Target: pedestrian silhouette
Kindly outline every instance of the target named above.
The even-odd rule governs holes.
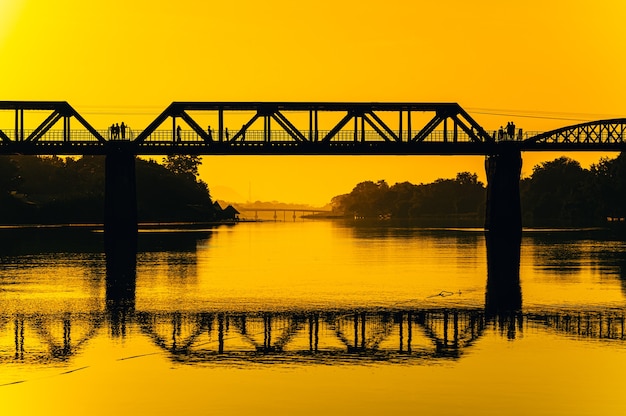
[[[181,127],[179,126],[178,125],[176,131],[177,137],[177,141],[180,142],[181,140]]]
[[[125,133],[127,126],[126,126],[123,121],[120,126],[121,138],[124,139],[125,139]]]
[[[508,124],[507,122],[507,135],[509,140],[513,140],[515,135],[515,125],[513,122],[509,122]]]
[[[225,128],[225,137],[228,142],[229,139],[229,133],[228,128]]]
[[[209,140],[212,140],[212,131],[211,126],[208,126],[208,136]]]

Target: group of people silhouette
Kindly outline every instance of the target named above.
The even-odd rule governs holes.
[[[110,138],[113,139],[125,139],[126,137],[126,131],[129,127],[123,122],[120,124],[116,123],[111,125],[109,128],[110,134]]]
[[[514,123],[512,122],[508,122],[505,129],[501,125],[498,131],[498,140],[515,140],[516,127]],[[519,129],[519,139],[521,140],[522,133],[522,129]]]

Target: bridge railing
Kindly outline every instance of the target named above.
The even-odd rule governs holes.
[[[73,129],[69,131],[70,141],[81,142],[98,142],[97,138],[90,132],[86,130],[79,130]],[[65,131],[61,129],[50,129],[37,140],[40,142],[61,142],[65,140]],[[102,130],[96,130],[101,136],[108,140],[123,140],[120,138],[118,139],[114,138],[112,132],[108,129]],[[135,132],[132,129],[128,128],[125,135],[125,140],[133,140],[136,136]],[[12,139],[15,140],[14,130],[9,128],[7,129],[0,129]],[[28,138],[35,130],[33,129],[24,129],[23,132],[24,139]]]
[[[296,140],[287,131],[281,130],[272,131],[268,133],[263,130],[247,130],[241,133],[237,130],[233,131],[229,130],[228,135],[223,133],[223,141],[229,141],[238,134],[236,142],[265,142],[267,137],[273,142],[293,142]],[[182,130],[178,133],[169,129],[167,130],[156,130],[146,138],[146,142],[165,142],[170,143],[174,141],[187,142],[195,142],[204,140],[193,130]],[[336,142],[382,142],[386,140],[377,132],[373,130],[341,130],[332,136],[331,141]],[[448,130],[445,134],[443,130],[434,130],[428,135],[424,141],[431,142],[444,142],[444,136],[449,143],[454,141],[455,134],[453,130]],[[315,132],[304,131],[305,138],[310,141],[322,141],[330,132],[330,130],[319,130]],[[464,132],[459,130],[456,134],[457,141],[462,142],[467,142],[471,141],[470,137]],[[396,131],[392,132],[404,142],[409,141],[409,135],[408,131]],[[219,141],[219,132],[213,130],[211,134],[213,141]],[[410,136],[415,137],[420,131],[411,131]]]
[[[203,143],[204,139],[193,130],[181,130],[179,134],[171,129],[154,131],[145,141],[154,144],[170,144],[174,142],[189,143]],[[331,138],[331,142],[384,142],[385,140],[379,133],[373,130],[341,130]],[[266,132],[262,130],[247,130],[239,136],[234,145],[239,142],[262,143],[266,141]],[[428,142],[454,142],[455,131],[434,130],[423,141]],[[124,139],[114,136],[110,129],[98,129],[98,133],[107,140],[115,141],[120,140],[132,141],[140,132],[127,128]],[[72,129],[69,133],[69,139],[73,142],[97,142],[96,138],[87,130],[76,130]],[[38,142],[64,142],[66,133],[61,129],[51,129],[39,138]],[[279,143],[295,143],[294,138],[287,132],[283,130],[270,131],[269,141]],[[307,140],[320,141],[329,134],[330,130],[318,130],[315,138],[316,131],[304,133]],[[525,131],[522,135],[516,134],[513,141],[522,141],[542,133],[538,131]],[[456,142],[470,142],[471,140],[465,132],[457,129],[456,136]],[[409,131],[394,131],[394,134],[404,142],[408,141]],[[500,139],[497,131],[487,131],[496,141],[511,140],[507,135]],[[228,138],[224,133],[222,141],[229,141],[240,131],[229,131]],[[15,140],[12,128],[2,129],[11,139]],[[212,141],[219,141],[218,131],[212,131]],[[35,130],[24,129],[24,137],[27,138]],[[420,133],[419,131],[410,131],[411,138]]]

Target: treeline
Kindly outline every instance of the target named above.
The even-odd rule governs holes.
[[[32,156],[1,156],[0,161],[0,224],[53,223],[102,223],[104,216],[104,181],[105,169],[103,156],[84,156],[80,158],[40,157]],[[136,159],[137,204],[139,221],[148,222],[183,221],[213,221],[217,215],[207,185],[197,178],[200,159],[196,156],[170,156],[161,164],[151,160]]]
[[[368,181],[359,183],[350,193],[334,197],[331,201],[333,211],[340,213],[346,216],[361,219],[401,219],[426,220],[438,223],[442,220],[450,221],[452,219],[474,222],[484,214],[484,203],[486,190],[484,184],[477,179],[477,175],[467,172],[461,172],[453,179],[439,179],[432,183],[415,185],[408,182],[398,183],[390,187],[383,179],[377,182]]]
[[[531,175],[520,182],[520,192],[524,226],[597,226],[606,224],[608,218],[626,218],[626,157],[621,155],[614,159],[602,159],[588,169],[581,167],[580,163],[567,157],[563,157],[535,166]],[[422,224],[439,225],[482,225],[484,219],[486,190],[485,184],[477,180],[477,174],[462,171],[453,179],[438,179],[432,183],[416,185],[406,182],[390,186],[383,180],[376,182],[368,181],[360,183],[348,194],[336,196],[332,200],[333,211],[351,218],[412,220]]]

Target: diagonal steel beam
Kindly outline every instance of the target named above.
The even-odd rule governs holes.
[[[177,107],[176,103],[172,103],[152,122],[135,138],[134,142],[141,143],[145,141],[168,117],[177,115],[176,111]]]
[[[328,142],[347,124],[355,115],[352,111],[348,111],[348,112],[338,123],[335,127],[333,127],[321,141],[324,142]]]
[[[0,131],[0,138],[5,142],[10,142],[12,141],[1,129]]]
[[[281,115],[278,111],[271,114],[272,119],[273,119],[297,142],[306,141],[306,138],[285,118],[280,116]]]
[[[445,117],[441,117],[440,114],[437,114],[410,140],[416,142],[421,142],[425,140],[427,136],[431,134],[438,125],[442,122]]]
[[[392,142],[393,140],[386,135],[384,131],[371,120],[366,113],[363,113],[362,116],[363,120],[365,120],[378,134],[380,136],[387,142]],[[397,137],[395,141],[399,141],[397,139]]]
[[[106,139],[82,117],[77,111],[66,102],[64,102],[65,108],[66,113],[61,115],[66,116],[72,116],[84,127],[101,143],[106,143]]]
[[[482,126],[475,121],[463,108],[457,105],[458,108],[456,114],[458,119],[460,115],[466,121],[472,131],[476,130],[477,134],[468,134],[471,138],[475,138],[477,142],[490,143],[495,142],[494,138],[487,133]]]
[[[398,142],[402,141],[401,140],[395,133],[391,128],[389,128],[387,124],[382,121],[374,111],[368,111],[365,113],[371,115],[374,120],[389,134],[394,141]],[[383,136],[387,139],[389,139],[387,137]],[[371,127],[375,128],[373,125]]]
[[[34,142],[38,140],[64,116],[57,111],[55,111],[47,117],[25,140],[26,141],[30,141]]]
[[[184,110],[178,115],[206,142],[210,142],[212,141],[209,137],[207,132],[203,130],[203,128],[190,116]]]
[[[471,140],[478,143],[482,142],[481,138],[477,135],[473,128],[469,127],[460,119],[459,119],[457,115],[455,115],[451,117],[455,122],[457,126],[461,127],[461,128],[468,136]]]
[[[249,121],[242,126],[241,130],[238,131],[230,140],[230,142],[233,142],[237,140],[241,137],[242,141],[245,139],[244,135],[245,133],[248,129],[261,115],[258,111]]]
[[[294,126],[287,118],[285,115],[278,110],[276,110],[273,115],[275,120],[280,124],[279,117],[287,127],[283,126],[283,128],[289,132],[292,137],[298,141],[308,141],[308,139],[301,133],[299,129]]]

